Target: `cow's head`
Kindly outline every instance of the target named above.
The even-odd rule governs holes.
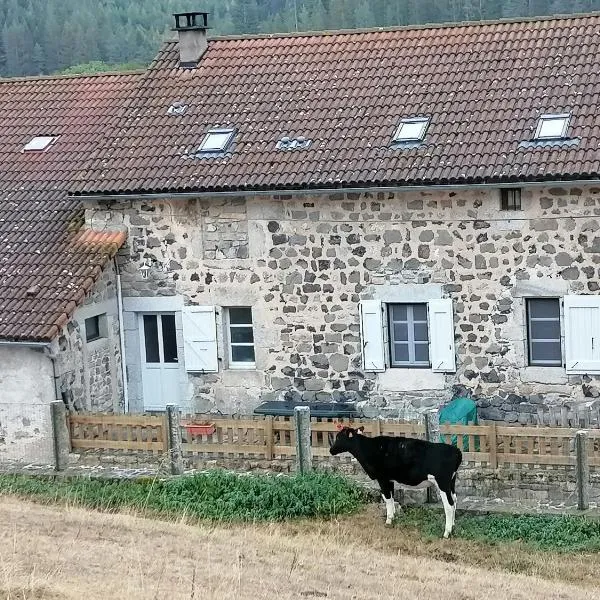
[[[345,452],[350,452],[355,447],[358,437],[362,435],[364,431],[364,427],[363,426],[356,428],[345,426],[338,424],[338,432],[334,441],[330,448],[331,455],[336,455]]]

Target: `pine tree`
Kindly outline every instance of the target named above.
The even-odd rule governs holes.
[[[7,75],[7,62],[6,49],[4,39],[4,32],[0,30],[0,77],[3,77]]]
[[[41,45],[37,42],[34,46],[32,56],[32,63],[34,70],[32,74],[39,75],[46,73],[46,69],[45,58]]]

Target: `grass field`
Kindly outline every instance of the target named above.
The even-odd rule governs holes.
[[[385,528],[380,519],[380,511],[372,507],[355,515],[334,520],[285,523],[188,525],[121,514],[100,513],[76,507],[42,505],[7,496],[0,498],[0,600],[92,600],[124,598],[135,600],[224,599],[283,600],[302,598],[427,600],[443,596],[463,600],[542,600],[552,599],[573,600],[598,598],[598,591],[591,588],[597,576],[597,556],[588,562],[584,556],[558,555],[555,567],[548,564],[553,556],[545,552],[546,566],[530,555],[529,569],[540,572],[535,577],[506,572],[506,560],[525,560],[522,551],[509,548],[483,556],[476,544],[462,540],[421,540],[416,532],[397,527]],[[560,581],[568,568],[582,576],[578,586]],[[468,563],[486,563],[485,569]],[[577,580],[573,571],[570,578]]]
[[[30,477],[0,476],[0,600],[86,598],[289,598],[312,597],[343,598],[432,598],[440,589],[459,598],[596,598],[600,593],[598,566],[600,559],[600,522],[578,517],[483,515],[457,513],[456,536],[442,541],[443,515],[439,507],[415,507],[401,512],[392,527],[385,527],[381,506],[367,505],[364,491],[345,478],[316,472],[307,477],[242,476],[215,471],[206,474],[164,481],[149,479],[133,481],[56,480]]]

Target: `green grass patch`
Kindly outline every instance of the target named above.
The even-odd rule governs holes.
[[[242,475],[220,470],[166,480],[146,478],[139,480],[107,480],[78,478],[60,479],[13,475],[0,475],[0,494],[8,494],[44,502],[67,504],[105,511],[116,511],[127,509],[176,517],[186,516],[203,520],[228,522],[277,521],[305,517],[329,517],[356,512],[366,501],[366,494],[356,483],[339,475],[317,472],[304,475],[278,476],[263,474]]]
[[[462,513],[458,510],[453,537],[495,543],[520,542],[538,550],[548,550],[562,552],[600,552],[600,521],[583,516],[567,515],[546,515],[474,514]],[[395,525],[401,527],[405,526],[417,528],[425,537],[440,537],[444,528],[444,518],[443,511],[425,507],[406,507],[396,520]]]

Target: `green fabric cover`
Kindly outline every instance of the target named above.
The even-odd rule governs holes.
[[[478,424],[477,417],[477,408],[475,402],[471,399],[464,397],[459,397],[452,401],[441,409],[439,413],[439,424],[462,424],[466,425],[473,424]],[[468,450],[468,435],[463,436],[463,448]],[[457,435],[453,435],[451,439],[451,444],[457,446]],[[479,440],[477,436],[475,439],[475,451],[479,451]],[[441,435],[439,441],[445,441]]]

